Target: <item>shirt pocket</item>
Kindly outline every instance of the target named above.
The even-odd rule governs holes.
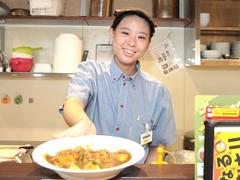
[[[151,120],[134,120],[136,121],[132,122],[129,130],[128,137],[133,140],[139,143],[140,143],[141,135],[147,132],[147,128],[146,128],[148,125],[148,131],[151,131],[152,129],[152,124]]]

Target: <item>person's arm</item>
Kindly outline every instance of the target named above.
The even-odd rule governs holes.
[[[70,127],[76,124],[80,121],[84,120],[86,121],[90,121],[87,115],[84,110],[84,106],[82,102],[78,99],[74,97],[69,97],[71,98],[66,99],[64,103],[63,116],[63,117],[65,121]]]
[[[70,128],[54,136],[57,137],[55,138],[74,136],[78,136],[90,134],[96,134],[96,130],[95,126],[92,121],[91,121],[87,115],[84,110],[84,106],[82,102],[78,99],[74,97],[67,98],[64,104],[63,115],[65,121],[70,127]]]

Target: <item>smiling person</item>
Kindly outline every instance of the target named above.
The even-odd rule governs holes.
[[[158,80],[154,78],[140,69],[140,59],[145,53],[150,45],[151,39],[155,32],[155,26],[149,17],[143,12],[139,10],[126,10],[117,14],[110,29],[110,36],[112,43],[114,57],[111,63],[95,61],[87,61],[83,62],[79,65],[77,70],[69,85],[68,94],[64,103],[63,114],[64,120],[71,127],[57,135],[57,137],[74,136],[93,134],[117,136],[129,139],[139,143],[145,148],[146,154],[144,158],[141,162],[148,162],[156,152],[156,147],[160,145],[168,145],[174,142],[176,135],[176,130],[170,94],[166,87]]]

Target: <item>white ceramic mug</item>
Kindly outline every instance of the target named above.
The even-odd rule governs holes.
[[[201,27],[205,27],[209,24],[210,18],[210,14],[208,13],[200,13],[200,25]]]

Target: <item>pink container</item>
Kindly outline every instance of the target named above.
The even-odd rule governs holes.
[[[31,72],[33,64],[33,59],[31,58],[12,58],[10,62],[11,71],[14,72]]]

